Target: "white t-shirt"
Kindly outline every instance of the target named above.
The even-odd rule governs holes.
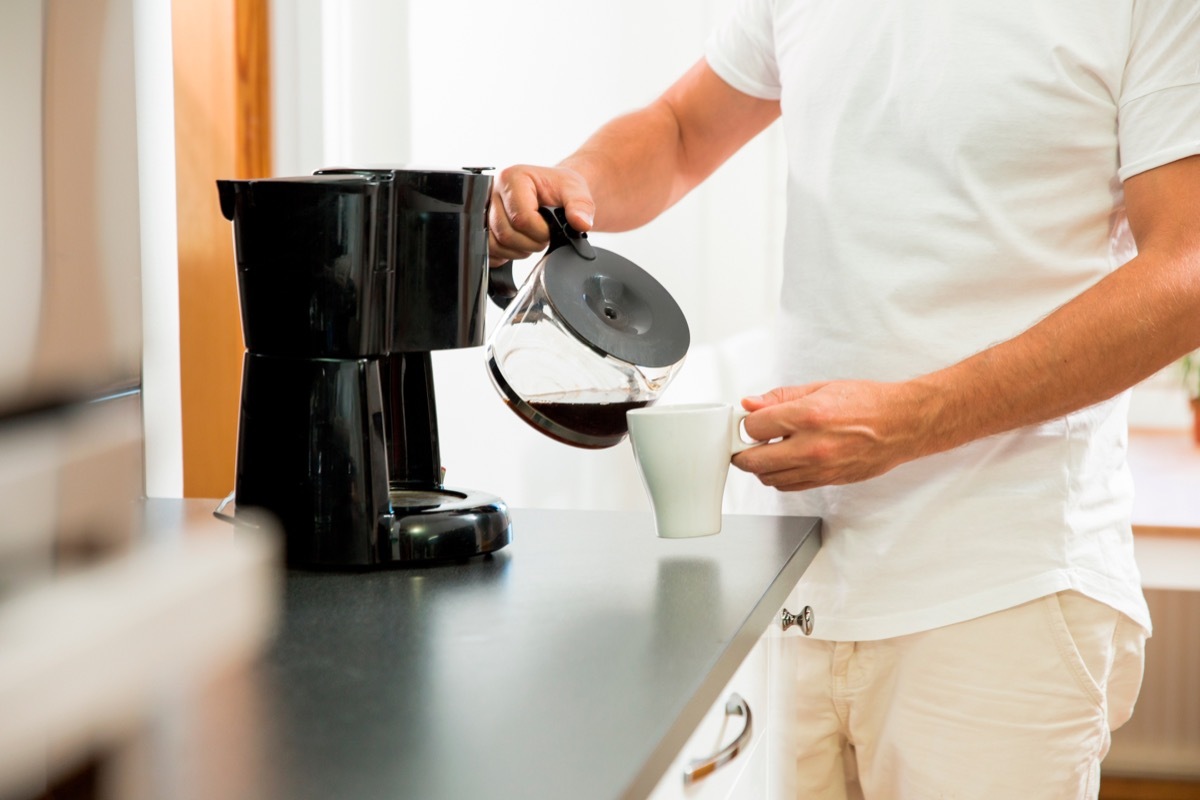
[[[785,268],[779,340],[782,385],[833,379],[902,380],[941,368],[1020,333],[1136,253],[1124,217],[1122,181],[1133,174],[1200,152],[1200,2],[1193,0],[957,0],[744,0],[706,48],[707,62],[729,85],[754,96],[780,100],[789,163]],[[1130,517],[1133,489],[1126,464],[1127,394],[1074,413],[903,465],[862,483],[781,495],[787,512],[824,518],[824,545],[802,581],[804,602],[815,610],[814,636],[835,640],[867,640],[903,635],[980,616],[1069,588],[1111,605],[1148,629],[1150,624],[1133,555]]]

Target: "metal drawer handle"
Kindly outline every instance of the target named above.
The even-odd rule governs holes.
[[[750,741],[752,734],[752,714],[748,703],[738,693],[732,693],[725,704],[725,716],[743,716],[745,720],[743,729],[730,744],[712,756],[692,760],[685,769],[683,778],[685,786],[691,785],[713,773],[719,768],[735,758]]]
[[[810,606],[805,606],[799,615],[792,614],[785,607],[782,611],[780,619],[782,631],[786,631],[794,625],[799,625],[801,630],[806,636],[811,634],[813,629],[814,619],[814,615]]]

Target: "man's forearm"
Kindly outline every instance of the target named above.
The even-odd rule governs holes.
[[[648,107],[618,118],[601,128],[577,151],[560,164],[581,174],[590,188],[596,205],[595,225],[602,230],[627,230],[647,223],[674,204],[727,160],[730,156],[780,116],[779,102],[745,95],[724,82],[702,59]]]
[[[781,114],[778,102],[742,94],[718,77],[702,58],[652,104],[609,122],[556,168],[521,165],[506,168],[497,176],[489,218],[489,260],[494,266],[511,259],[525,258],[546,246],[548,232],[536,209],[543,205],[563,205],[568,218],[583,230],[627,231],[651,221],[687,193]]]
[[[935,372],[901,382],[845,380],[778,388],[763,395],[745,398],[742,405],[752,413],[744,425],[749,437],[779,442],[736,455],[734,465],[757,475],[765,484],[788,492],[867,480],[915,459],[949,450],[985,437],[1052,419],[1112,397],[1200,344],[1200,245],[1190,251],[1149,249],[1020,335]]]
[[[616,231],[629,230],[645,224],[667,209],[692,187],[681,182],[680,124],[669,106],[660,100],[647,107],[612,120],[597,131],[574,153],[559,164],[580,173],[587,182],[596,205],[595,227],[599,230]]]
[[[1200,345],[1200,253],[1175,251],[1169,254],[1147,253],[1122,267],[1024,333],[954,365],[910,382],[910,387],[926,409],[923,455],[945,450],[985,436],[1058,417],[1116,395]]]

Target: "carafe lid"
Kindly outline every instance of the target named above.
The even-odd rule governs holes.
[[[629,260],[613,252],[592,246],[583,233],[574,230],[567,222],[561,208],[545,215],[551,227],[551,250],[542,263],[545,290],[554,312],[581,340],[600,352],[638,366],[658,368],[672,366],[683,359],[690,345],[690,330],[684,314],[670,293],[650,274]]]

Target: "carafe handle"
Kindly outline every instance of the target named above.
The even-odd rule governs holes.
[[[489,269],[487,292],[489,297],[495,305],[502,309],[506,309],[520,290],[514,280],[512,270],[513,262],[509,260],[498,266]]]
[[[586,260],[595,260],[596,256],[595,250],[587,239],[587,233],[575,230],[567,220],[563,207],[540,207],[539,212],[546,221],[550,230],[550,241],[546,251],[546,255],[564,246],[571,246],[577,255]],[[515,282],[512,272],[512,260],[488,270],[488,295],[495,304],[502,309],[506,308],[516,296],[520,288]]]

